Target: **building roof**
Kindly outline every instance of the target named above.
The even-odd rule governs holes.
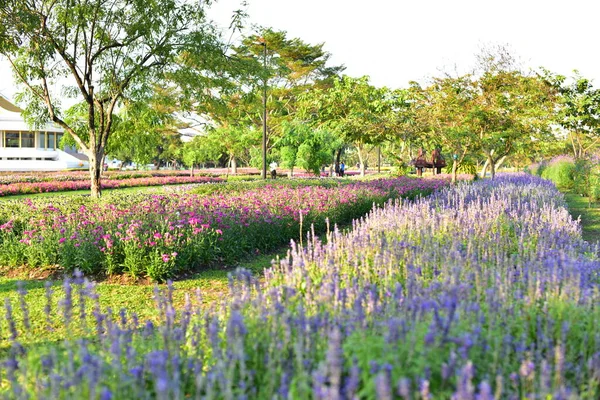
[[[37,129],[32,129],[25,121],[22,117],[21,114],[23,110],[13,104],[7,99],[0,94],[0,131],[42,131],[63,133],[63,129],[51,123],[46,124],[45,126]]]
[[[23,110],[13,104],[1,95],[0,96],[0,108],[2,108],[8,111],[12,112],[21,113]]]

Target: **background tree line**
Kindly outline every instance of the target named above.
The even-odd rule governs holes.
[[[89,157],[93,196],[99,196],[102,163],[106,155],[140,164],[201,166],[208,165],[228,166],[234,174],[239,165],[262,167],[261,142],[264,94],[266,89],[268,163],[274,161],[293,172],[296,167],[316,173],[339,162],[358,163],[362,175],[379,149],[385,163],[404,169],[420,147],[428,151],[440,147],[454,176],[462,171],[494,174],[501,165],[523,166],[567,151],[580,160],[597,151],[600,95],[591,82],[575,72],[569,79],[546,70],[524,70],[505,46],[488,47],[476,55],[473,70],[463,74],[440,74],[423,83],[409,82],[406,88],[374,87],[367,77],[343,76],[344,66],[331,66],[323,43],[313,45],[270,28],[245,29],[245,15],[241,10],[233,13],[231,28],[243,34],[240,41],[231,44],[205,15],[210,2],[179,0],[158,0],[148,3],[141,0],[6,0],[0,7],[0,54],[9,60],[22,87],[18,100],[25,107],[25,115],[33,125],[52,121],[65,129],[66,137]],[[182,142],[179,129],[192,127],[201,133],[186,144]]]

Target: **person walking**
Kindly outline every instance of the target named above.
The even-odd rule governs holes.
[[[344,162],[341,162],[340,167],[340,176],[343,177],[344,177],[345,170],[345,166]]]
[[[274,161],[272,162],[271,162],[269,166],[270,166],[270,171],[271,177],[272,179],[276,179],[277,175],[277,171],[276,170],[278,166],[276,162]]]

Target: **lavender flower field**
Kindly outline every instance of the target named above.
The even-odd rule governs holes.
[[[231,263],[250,253],[261,252],[288,243],[290,238],[299,237],[301,228],[307,231],[313,223],[317,230],[324,230],[327,218],[334,223],[346,223],[366,213],[376,204],[380,205],[393,198],[426,194],[449,183],[445,180],[422,180],[406,178],[397,178],[367,181],[333,186],[269,186],[254,190],[209,196],[179,193],[149,195],[115,196],[102,203],[71,199],[35,202],[31,200],[0,204],[0,265],[14,267],[25,265],[34,268],[59,264],[69,272],[77,268],[85,273],[106,274],[125,273],[135,277],[146,276],[159,281],[183,271],[193,270],[217,262]]]
[[[79,274],[65,282],[59,299],[48,285],[45,321],[30,321],[28,297],[23,289],[19,303],[5,302],[5,318],[0,324],[0,333],[7,344],[0,355],[0,394],[3,398],[144,399],[395,399],[596,399],[600,397],[599,271],[598,248],[582,241],[579,223],[570,218],[561,195],[550,182],[529,176],[503,176],[491,181],[483,181],[446,188],[428,197],[388,205],[353,223],[349,233],[329,232],[326,244],[311,234],[304,241],[304,246],[293,245],[287,257],[274,265],[260,280],[241,269],[231,276],[229,297],[211,307],[201,307],[202,291],[186,293],[185,306],[174,304],[172,285],[154,291],[159,321],[141,321],[134,313],[101,308],[95,285]],[[54,330],[60,323],[74,333],[67,340],[22,346],[34,323]]]

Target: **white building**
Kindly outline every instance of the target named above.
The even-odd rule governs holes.
[[[22,110],[0,95],[0,171],[54,171],[77,168],[89,168],[87,157],[70,149],[60,150],[59,143],[64,131],[51,123],[40,129],[31,129],[21,116]]]

